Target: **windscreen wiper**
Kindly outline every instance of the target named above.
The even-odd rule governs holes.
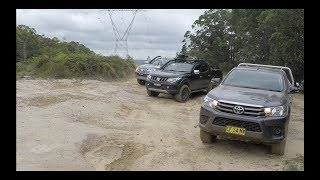
[[[282,91],[270,89],[257,88],[255,87],[241,86],[244,88],[256,89],[265,90],[277,92],[281,92]]]
[[[265,90],[277,92],[282,92],[279,90],[267,89],[265,89]]]

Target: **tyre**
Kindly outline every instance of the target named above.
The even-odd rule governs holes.
[[[181,102],[186,102],[189,98],[190,93],[190,89],[187,85],[183,85],[180,89],[178,93],[178,94],[175,95],[175,97],[176,101]]]
[[[211,83],[210,83],[207,88],[206,90],[208,94],[213,88],[213,84]]]
[[[271,145],[271,153],[274,154],[280,155],[284,155],[286,142],[286,139],[280,143],[274,144]]]
[[[211,143],[216,141],[217,137],[217,136],[212,135],[207,132],[206,132],[202,130],[200,130],[200,138],[203,143]]]
[[[155,92],[153,91],[147,90],[147,94],[150,96],[157,97],[160,93],[159,92]]]
[[[141,85],[145,85],[145,81],[143,80],[141,80],[137,79],[137,82]]]

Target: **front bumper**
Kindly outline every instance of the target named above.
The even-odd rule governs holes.
[[[145,84],[146,84],[147,91],[148,90],[163,93],[169,94],[173,95],[178,93],[179,91],[179,85],[176,83],[162,82],[150,80],[147,80]]]
[[[148,74],[141,73],[135,72],[135,76],[137,79],[146,81],[147,80],[147,76]]]
[[[254,117],[250,116],[238,115],[222,112],[213,108],[201,105],[200,118],[205,118],[208,120],[204,123],[199,122],[199,126],[202,130],[214,135],[219,135],[227,138],[248,141],[246,140],[265,143],[269,144],[278,143],[284,140],[287,133],[287,127],[289,119],[288,120],[289,115],[286,117]],[[226,127],[214,124],[213,125],[213,120],[216,118],[224,118],[234,120],[250,122],[257,123],[260,125],[262,132],[246,131],[246,134],[243,136],[239,135],[235,135],[226,133]],[[281,128],[282,132],[280,135],[274,135],[273,130],[276,127]]]

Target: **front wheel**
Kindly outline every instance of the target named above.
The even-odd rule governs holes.
[[[286,142],[286,138],[285,140],[277,144],[272,144],[271,147],[271,153],[274,154],[280,155],[284,155]]]
[[[216,141],[217,137],[217,136],[212,135],[205,131],[201,130],[200,131],[200,138],[203,143],[211,143],[215,141]]]
[[[183,85],[180,89],[178,93],[178,94],[175,95],[175,99],[179,102],[183,102],[183,103],[187,101],[189,98],[190,93],[190,89],[187,85]]]
[[[137,79],[137,81],[140,85],[144,85],[146,83],[144,82],[146,81]]]
[[[211,83],[210,83],[207,88],[206,90],[208,94],[213,88],[213,84]]]
[[[150,96],[156,97],[161,93],[158,92],[147,90],[147,94]]]

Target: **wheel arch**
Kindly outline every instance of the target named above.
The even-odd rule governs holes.
[[[183,85],[187,85],[191,90],[191,82],[187,79],[183,79],[185,80],[181,81],[179,88],[180,89]]]

